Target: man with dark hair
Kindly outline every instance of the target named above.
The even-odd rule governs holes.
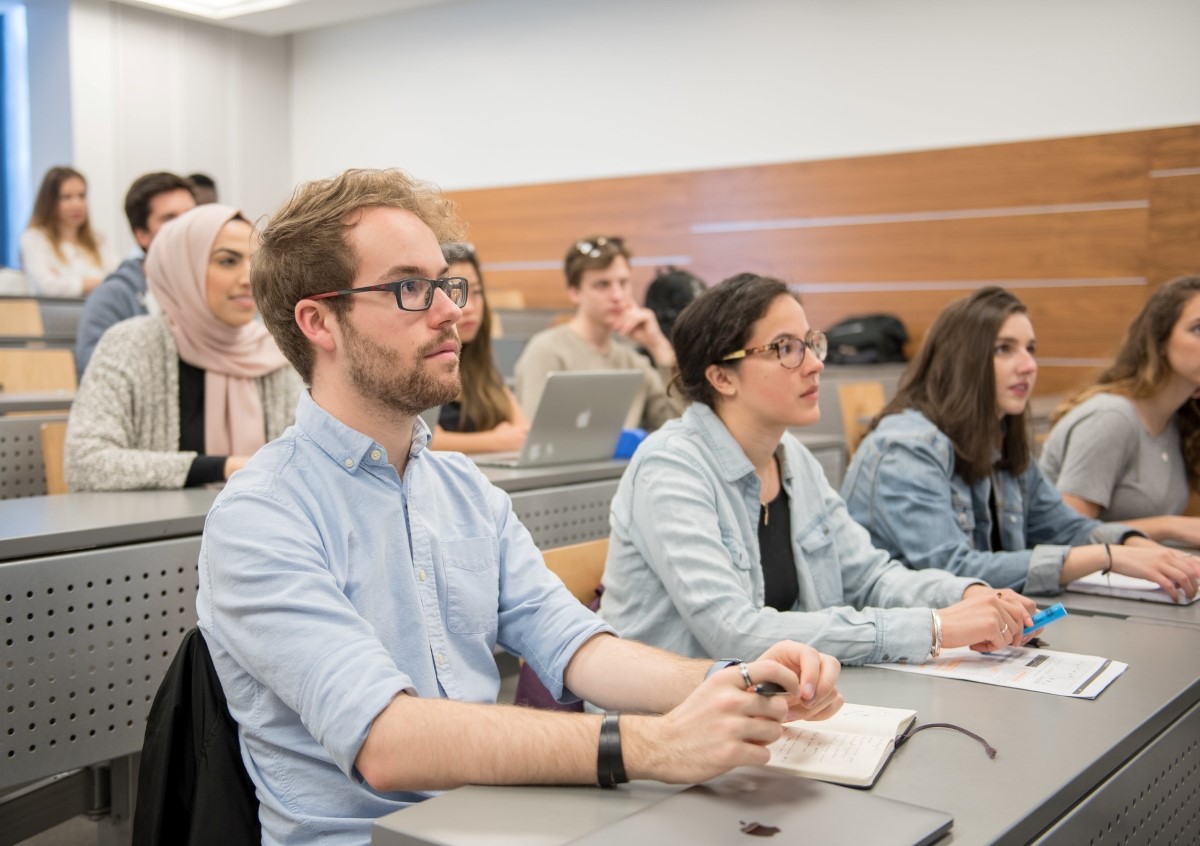
[[[837,661],[797,642],[766,645],[762,658],[740,668],[672,655],[616,636],[549,571],[506,496],[462,453],[429,451],[430,432],[418,413],[459,395],[459,321],[468,281],[450,276],[440,244],[461,237],[461,225],[441,193],[399,171],[356,170],[300,187],[264,228],[252,268],[252,287],[266,327],[311,388],[301,395],[294,427],[264,447],[227,484],[208,515],[199,561],[198,621],[238,729],[242,758],[256,791],[263,843],[368,846],[372,820],[460,784],[614,784],[630,778],[699,782],[739,765],[764,762],[786,716],[827,716],[839,707]],[[495,704],[500,682],[493,651],[498,646],[523,657],[558,699],[582,698],[629,715],[570,714]],[[781,685],[787,697],[757,696],[764,681]]]
[[[577,312],[568,323],[545,330],[531,338],[515,366],[516,395],[523,409],[533,415],[550,372],[588,370],[642,370],[645,383],[633,402],[625,425],[653,430],[683,412],[683,398],[668,395],[666,388],[672,378],[675,361],[674,350],[651,310],[637,306],[630,292],[630,254],[621,237],[595,235],[574,242],[566,254],[564,265],[568,295]],[[653,363],[623,340],[626,339],[646,351]]]
[[[86,300],[77,331],[76,358],[77,375],[81,378],[99,339],[110,326],[127,319],[150,313],[152,305],[143,269],[144,255],[159,230],[164,224],[194,207],[196,203],[190,183],[172,172],[156,172],[143,175],[133,182],[125,197],[125,212],[133,234],[142,254],[125,260]]]
[[[218,202],[218,194],[216,184],[212,177],[202,173],[193,173],[186,178],[191,183],[197,204],[208,204]]]

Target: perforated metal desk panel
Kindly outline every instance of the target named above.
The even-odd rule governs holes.
[[[204,519],[218,491],[202,490],[71,494],[0,501],[0,617],[4,648],[0,671],[0,789],[140,751],[149,705],[184,632],[195,624],[196,568]],[[608,536],[608,505],[625,462],[604,462],[600,465],[488,473],[499,486],[511,491],[515,511],[543,549]]]

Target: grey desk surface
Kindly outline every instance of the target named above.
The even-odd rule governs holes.
[[[493,484],[510,493],[534,489],[558,487],[619,478],[629,463],[623,460],[609,460],[605,461],[531,468],[480,467],[482,471]]]
[[[0,392],[0,414],[7,414],[15,412],[44,411],[54,411],[69,410],[73,402],[74,396],[74,391],[57,390],[56,391],[20,392]]]
[[[80,493],[0,500],[0,561],[52,554],[72,550],[141,542],[201,533],[206,516],[217,494],[216,488],[182,490]],[[589,464],[518,470],[488,467],[484,472],[494,484],[510,493],[567,486],[618,478],[627,464],[624,460]]]
[[[208,511],[216,495],[213,489],[187,489],[189,490],[86,493],[33,497],[0,501],[0,561],[44,555],[74,550],[200,534]]]
[[[982,734],[999,752],[992,761],[975,741],[954,731],[932,730],[920,734],[898,751],[871,792],[876,795],[947,811],[956,819],[946,844],[1027,843],[1037,836],[1200,699],[1200,630],[1178,628],[1165,638],[1162,627],[1146,621],[1074,616],[1054,625],[1051,648],[1124,660],[1131,667],[1093,702],[953,680],[929,678],[873,668],[846,668],[839,684],[847,701],[916,709],[919,722],[952,722]],[[514,842],[547,843],[566,841],[520,837],[538,829],[534,821],[559,801],[553,788],[490,788],[503,793],[504,801],[492,801],[476,820],[458,818],[446,821],[446,845],[488,842],[472,838],[474,828],[507,832]],[[596,789],[560,788],[571,818],[585,821],[590,831],[670,793],[652,794],[641,786],[612,793]],[[406,813],[424,814],[421,828],[428,833],[430,816],[439,813],[436,799],[418,808],[387,816],[376,822],[377,832],[404,832]],[[405,839],[379,837],[376,843],[405,843]]]
[[[41,335],[0,335],[0,347],[16,348],[31,347],[74,348],[77,340],[74,333],[52,333],[48,332]]]
[[[1053,599],[1060,602],[1072,613],[1123,619],[1129,618],[1171,626],[1182,625],[1200,628],[1200,601],[1187,605],[1178,605],[1100,596],[1065,591]],[[1049,597],[1044,598],[1038,597],[1039,605],[1049,604]]]

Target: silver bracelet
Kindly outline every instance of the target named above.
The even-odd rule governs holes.
[[[932,625],[932,635],[933,641],[930,653],[930,659],[936,659],[940,656],[943,645],[943,635],[941,619],[936,609],[931,609]]]

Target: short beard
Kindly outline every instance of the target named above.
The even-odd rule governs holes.
[[[459,396],[461,385],[457,364],[451,378],[439,379],[424,365],[424,357],[432,353],[440,346],[458,338],[453,329],[442,333],[435,339],[418,350],[415,365],[407,368],[398,359],[397,353],[359,333],[348,321],[341,321],[351,381],[361,396],[380,405],[388,411],[407,416],[415,416],[428,409],[454,400]]]

